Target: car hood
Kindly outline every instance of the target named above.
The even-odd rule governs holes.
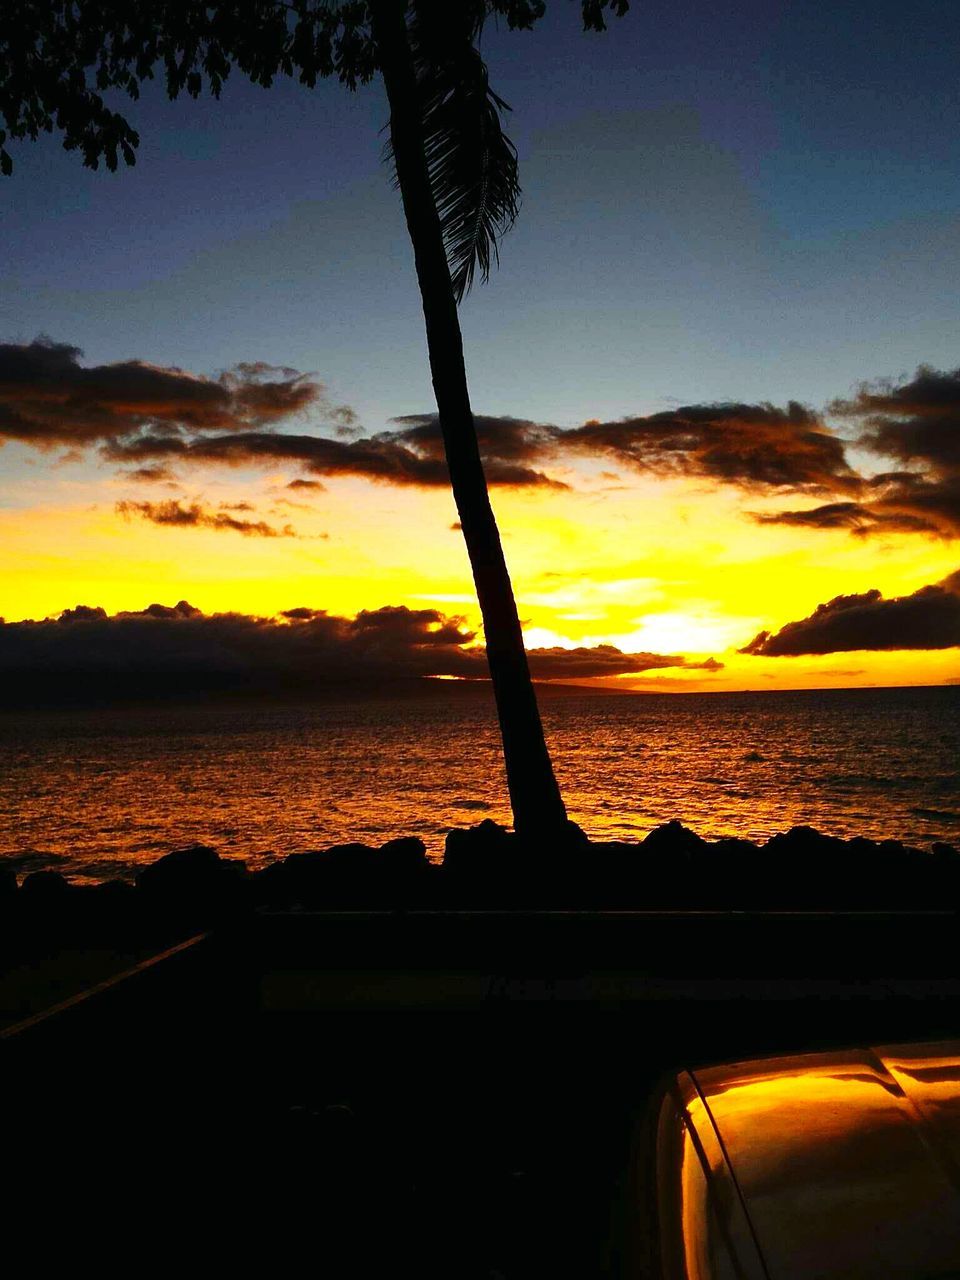
[[[666,1209],[667,1233],[676,1243],[667,1273],[690,1277],[755,1276],[778,1280],[842,1277],[924,1280],[960,1275],[960,1042],[855,1049],[843,1052],[763,1059],[691,1071],[680,1076],[661,1121],[660,1185],[673,1184],[673,1209]]]

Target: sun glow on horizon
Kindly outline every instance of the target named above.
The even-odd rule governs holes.
[[[940,683],[960,678],[958,649],[852,651],[777,658],[738,654],[761,630],[775,631],[836,597],[880,589],[886,598],[909,595],[954,573],[960,558],[952,541],[913,534],[858,539],[847,531],[757,526],[751,503],[736,488],[643,478],[601,495],[575,486],[545,493],[496,488],[493,492],[528,648],[573,650],[605,645],[630,653],[678,657],[683,665],[595,678],[607,687],[665,690],[773,689]],[[347,617],[388,605],[437,610],[484,637],[467,557],[449,491],[390,487],[350,478],[329,479],[321,493],[289,498],[288,473],[206,469],[177,497],[181,504],[268,526],[272,536],[245,536],[231,528],[162,526],[116,507],[118,500],[159,501],[164,489],[125,482],[101,466],[65,462],[45,475],[34,457],[16,504],[0,510],[0,615],[9,620],[50,617],[78,604],[100,606],[110,613],[185,599],[203,611],[274,617],[298,606]]]

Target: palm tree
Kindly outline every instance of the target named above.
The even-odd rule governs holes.
[[[102,156],[113,170],[120,155],[131,164],[140,138],[123,117],[105,106],[100,91],[120,87],[134,97],[156,63],[163,63],[170,97],[184,90],[197,97],[205,80],[215,95],[233,65],[266,87],[277,73],[298,74],[306,85],[333,73],[352,88],[381,71],[389,101],[391,151],[417,271],[439,420],[453,491],[478,595],[501,733],[515,829],[524,837],[557,841],[570,829],[547,749],[512,587],[489,496],[470,404],[457,306],[479,269],[485,279],[500,236],[516,218],[519,195],[516,151],[501,129],[502,101],[491,89],[477,43],[488,14],[503,15],[511,27],[530,27],[545,11],[545,0],[223,0],[159,0],[138,10],[126,0],[47,0],[16,7],[15,17],[0,21],[0,110],[7,130],[0,129],[0,171],[9,175],[12,163],[3,145],[7,137],[33,137],[57,127],[93,168]],[[628,0],[581,0],[584,28],[603,30],[605,10],[625,14]]]
[[[501,101],[490,90],[485,66],[474,45],[486,12],[481,2],[414,4],[409,22],[407,0],[373,0],[372,28],[390,109],[390,142],[421,294],[432,378],[451,483],[478,595],[500,727],[515,829],[522,835],[558,836],[565,828],[566,813],[547,750],[511,582],[487,488],[468,391],[457,303],[469,286],[477,263],[486,276],[498,233],[515,218],[519,193],[516,153],[500,128]]]

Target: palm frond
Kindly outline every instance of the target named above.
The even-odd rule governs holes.
[[[412,0],[409,33],[421,103],[425,152],[432,191],[441,223],[453,288],[458,303],[471,286],[478,268],[482,281],[488,279],[492,261],[499,264],[499,241],[514,222],[519,211],[520,191],[516,148],[503,131],[500,115],[510,107],[490,88],[487,68],[476,46],[486,11],[484,0]]]

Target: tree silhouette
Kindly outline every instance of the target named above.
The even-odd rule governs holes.
[[[297,76],[308,87],[333,74],[351,89],[381,73],[390,107],[390,150],[415,259],[439,421],[456,504],[477,591],[500,727],[515,829],[523,836],[555,840],[567,831],[566,813],[545,742],[513,591],[488,493],[469,397],[457,307],[478,271],[484,280],[498,254],[498,240],[516,219],[520,192],[515,149],[500,127],[505,103],[492,91],[477,44],[487,18],[502,16],[510,28],[530,28],[546,12],[543,0],[237,0],[232,3],[168,0],[135,7],[126,0],[16,0],[0,21],[0,170],[9,176],[13,163],[4,143],[58,130],[67,149],[80,149],[86,166],[134,164],[139,136],[124,116],[108,107],[102,94],[119,88],[136,100],[142,83],[162,68],[169,96],[199,96],[205,87],[217,97],[233,66],[265,88],[279,75]],[[606,12],[625,14],[629,0],[580,0],[584,28],[602,31]]]

